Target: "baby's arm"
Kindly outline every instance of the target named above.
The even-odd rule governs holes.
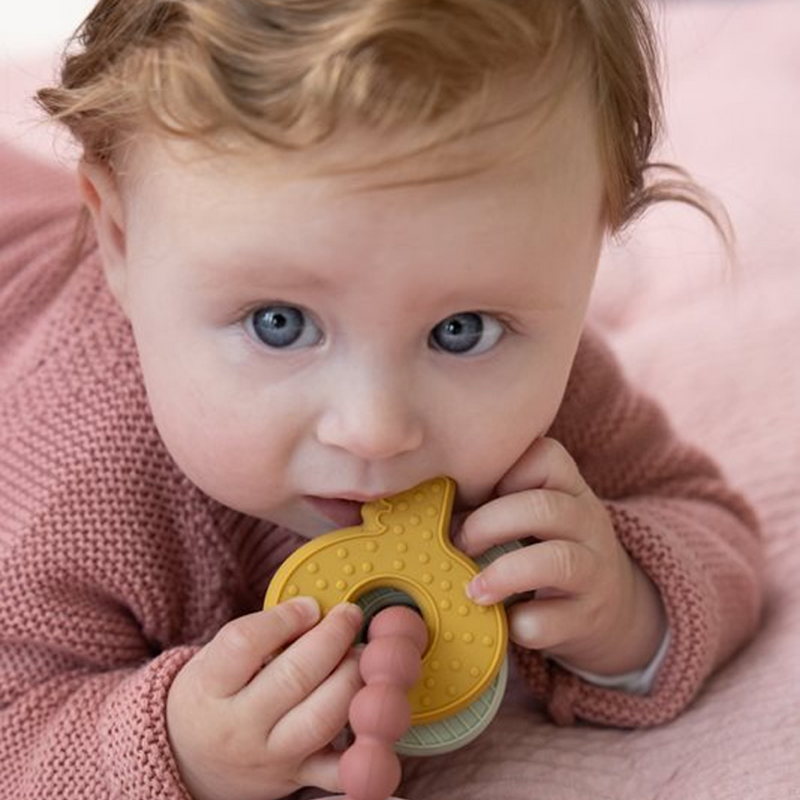
[[[13,550],[0,559],[0,764],[0,796],[20,800],[48,799],[77,800],[92,797],[114,797],[141,800],[187,800],[173,760],[163,722],[167,686],[197,648],[180,646],[156,655],[122,609],[114,609],[113,598],[98,595],[88,601],[74,574],[63,583],[46,579],[28,559],[16,558]],[[106,637],[114,640],[116,653],[125,652],[126,658],[110,660],[100,641]]]
[[[511,535],[504,519],[534,519],[527,533],[543,540],[512,560],[514,553],[486,570],[487,584],[517,590],[542,586],[535,577],[525,588],[525,573],[562,571],[560,598],[535,600],[527,607],[531,613],[539,602],[541,614],[527,613],[524,604],[511,615],[519,615],[517,642],[535,647],[517,647],[518,658],[534,692],[546,701],[556,721],[586,720],[623,726],[657,724],[678,714],[698,691],[704,679],[751,635],[759,618],[761,599],[759,530],[750,508],[726,484],[714,464],[696,450],[679,441],[656,405],[631,389],[609,351],[595,338],[588,335],[582,343],[562,410],[549,435],[562,445],[536,443],[500,485],[500,498],[475,514],[473,531],[465,522],[465,538],[480,548],[492,540],[491,527],[507,528],[494,536]],[[544,647],[565,663],[597,674],[645,666],[657,649],[664,633],[664,616],[670,639],[668,651],[651,691],[641,696],[590,684],[545,655]],[[540,640],[523,641],[525,624]],[[548,568],[535,553],[554,555]]]
[[[317,625],[318,613],[312,602],[290,603],[229,622],[205,648],[178,646],[156,656],[128,613],[107,597],[89,597],[73,576],[62,590],[43,575],[31,582],[34,571],[10,557],[0,561],[0,794],[16,800],[115,798],[134,800],[215,800],[232,796],[262,800],[284,797],[304,785],[317,785],[329,791],[339,791],[338,757],[326,746],[346,724],[349,703],[361,685],[356,660],[346,654],[362,622],[359,610],[351,605],[338,608]],[[36,599],[50,594],[50,610]],[[49,584],[47,593],[40,593],[35,584]],[[118,653],[114,663],[108,661],[110,651]],[[102,640],[115,642],[114,648],[105,647]]]

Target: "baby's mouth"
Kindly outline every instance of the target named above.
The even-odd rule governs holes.
[[[362,524],[361,510],[365,502],[369,502],[369,498],[355,499],[344,497],[328,497],[308,495],[305,498],[315,511],[338,528],[356,527]],[[464,499],[457,494],[454,505],[451,529],[454,533],[460,528],[464,520],[473,509],[464,503]]]
[[[308,496],[307,500],[315,510],[338,527],[342,528],[358,526],[362,521],[361,512],[362,502],[353,500]]]

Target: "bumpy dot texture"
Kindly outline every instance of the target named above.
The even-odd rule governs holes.
[[[393,588],[409,596],[419,608],[428,629],[429,645],[423,660],[422,676],[409,693],[413,725],[427,724],[449,717],[477,700],[496,677],[504,661],[507,645],[507,623],[502,604],[486,607],[475,605],[465,594],[466,585],[479,571],[477,564],[454,548],[449,540],[449,529],[456,484],[448,477],[438,477],[400,494],[365,505],[362,509],[363,525],[332,532],[316,539],[294,552],[276,573],[265,597],[265,608],[299,595],[315,596],[324,615],[340,602],[355,602],[364,594],[382,588]]]

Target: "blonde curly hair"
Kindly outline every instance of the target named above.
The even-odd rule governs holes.
[[[146,127],[171,136],[187,137],[213,146],[223,133],[275,147],[297,149],[321,142],[346,121],[384,130],[431,126],[468,107],[500,77],[514,75],[534,93],[541,74],[556,62],[570,64],[560,90],[577,80],[589,80],[594,99],[605,182],[605,210],[608,229],[615,233],[654,203],[673,199],[696,207],[722,228],[703,191],[676,167],[650,161],[661,122],[661,101],[653,27],[644,0],[100,0],[76,33],[65,51],[59,85],[39,90],[37,100],[50,116],[64,123],[80,143],[87,159],[110,159],[123,139]],[[465,115],[458,125],[465,134],[481,121]]]

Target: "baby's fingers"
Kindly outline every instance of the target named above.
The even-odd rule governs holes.
[[[363,685],[359,672],[358,659],[355,653],[351,653],[340,664],[331,675],[306,698],[292,709],[276,723],[269,735],[269,746],[289,758],[302,757],[323,749],[333,741],[347,724],[350,705],[355,695]]]
[[[228,697],[235,694],[248,684],[275,652],[311,628],[318,621],[320,612],[317,603],[312,598],[302,597],[281,604],[268,610],[247,615],[233,620],[224,626],[187,666],[193,672],[207,694],[216,697]]]
[[[538,539],[566,539],[576,541],[585,538],[590,527],[585,516],[585,506],[570,495],[550,490],[538,489],[520,492],[495,499],[473,511],[465,521],[455,540],[458,547],[468,555],[476,557],[493,545],[532,537]]]
[[[562,540],[552,540],[531,545],[501,556],[482,570],[467,586],[467,593],[474,602],[483,605],[499,602],[510,596],[544,588],[553,588],[569,594],[579,593],[590,585],[597,571],[597,563],[593,552],[578,544]]]
[[[543,437],[534,441],[525,453],[512,467],[499,483],[497,489],[500,496],[534,488],[550,489],[577,496],[583,493],[587,486],[574,459],[561,443],[549,437]]]
[[[352,604],[344,603],[335,607],[314,627],[274,658],[251,682],[237,698],[255,723],[259,720],[263,722],[271,720],[273,726],[286,714],[311,695],[334,670],[350,649],[360,628],[363,616],[359,608]]]

